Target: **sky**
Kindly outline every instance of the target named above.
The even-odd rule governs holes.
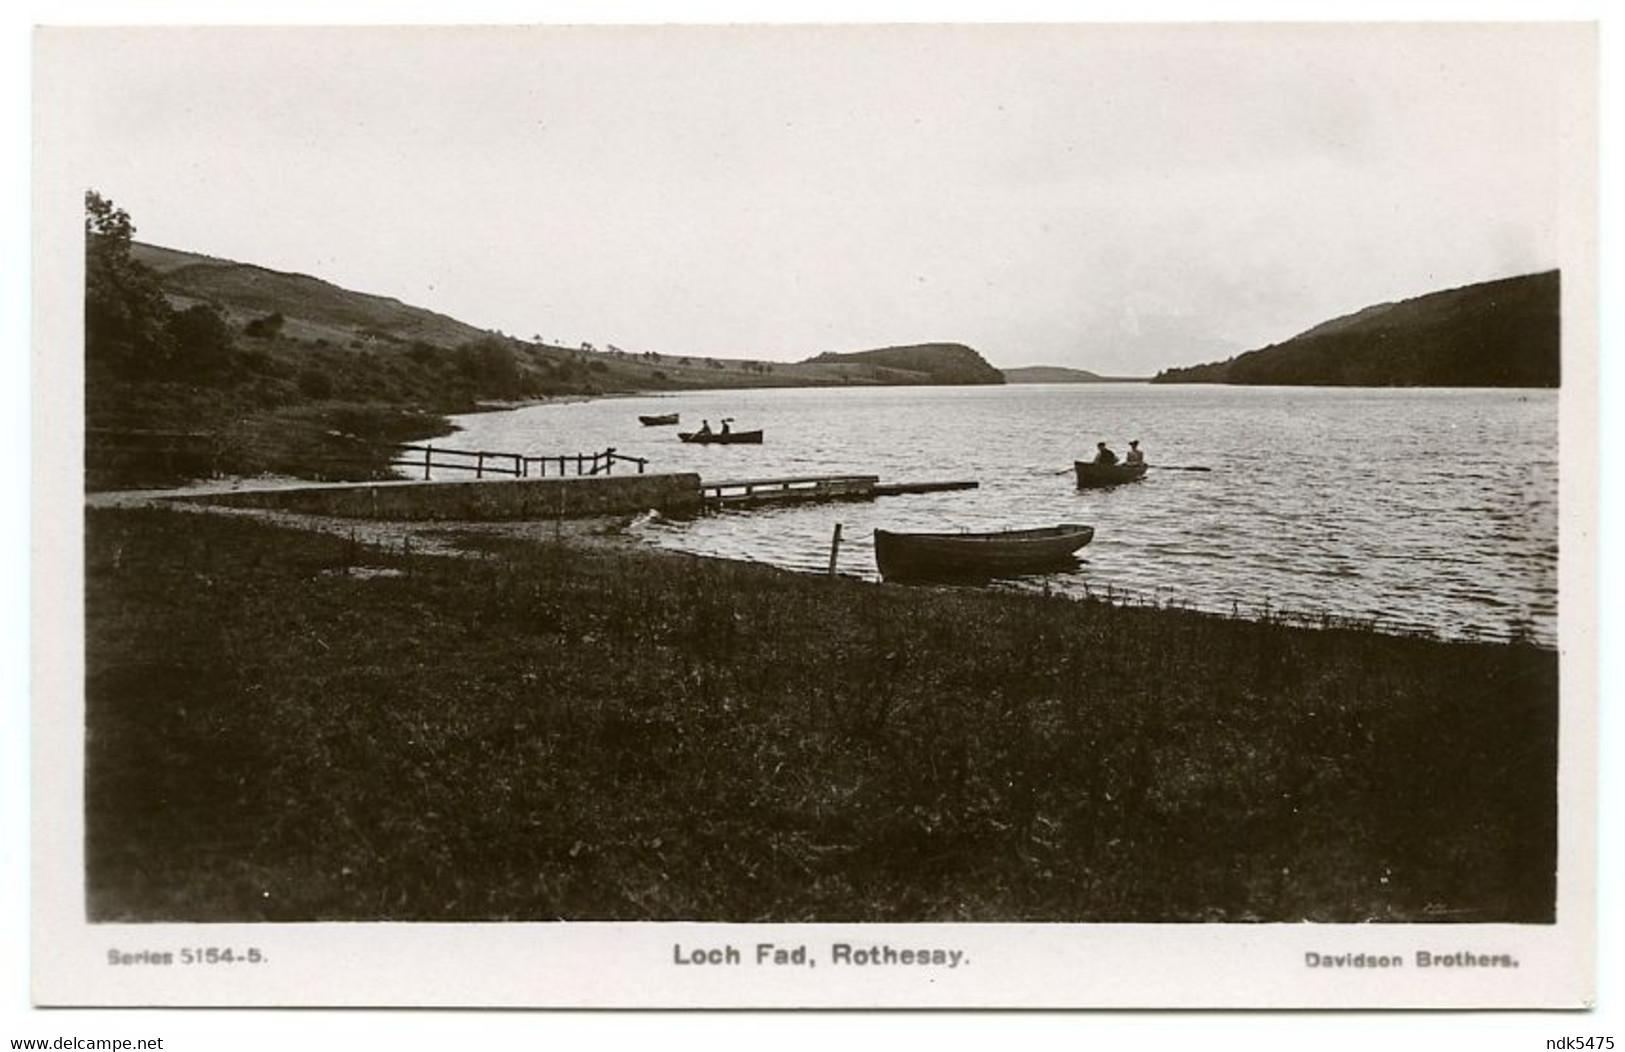
[[[46,81],[60,69],[62,88],[36,114],[71,145],[79,178],[131,212],[141,240],[316,276],[516,335],[663,352],[794,360],[824,351],[939,340],[969,343],[996,365],[1058,364],[1132,376],[1259,347],[1368,304],[1562,264],[1563,171],[1588,155],[1572,134],[1585,103],[1588,31],[1565,25],[1348,25],[329,28],[46,30],[37,56]]]

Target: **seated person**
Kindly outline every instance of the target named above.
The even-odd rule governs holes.
[[[1126,463],[1132,465],[1145,463],[1143,452],[1139,448],[1139,440],[1132,440],[1129,444],[1129,450],[1125,458]]]
[[[1093,463],[1099,465],[1115,465],[1118,461],[1117,455],[1111,450],[1110,450],[1105,442],[1102,441],[1097,443],[1097,453],[1094,459]]]

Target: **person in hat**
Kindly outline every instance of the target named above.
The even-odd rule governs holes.
[[[1116,453],[1109,448],[1105,442],[1103,441],[1097,443],[1097,453],[1093,462],[1098,465],[1114,465],[1118,463],[1118,457]]]
[[[1125,462],[1130,465],[1145,464],[1143,452],[1139,448],[1139,440],[1131,440],[1129,444],[1129,450],[1126,455]]]

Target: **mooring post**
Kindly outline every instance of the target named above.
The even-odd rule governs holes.
[[[842,523],[836,523],[833,530],[830,552],[828,574],[832,576],[836,575],[839,550],[842,536]]]

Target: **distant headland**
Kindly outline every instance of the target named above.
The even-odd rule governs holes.
[[[1006,382],[1012,384],[1084,384],[1107,383],[1149,383],[1150,377],[1135,377],[1103,376],[1087,370],[1055,366],[1027,366],[1002,370]]]

